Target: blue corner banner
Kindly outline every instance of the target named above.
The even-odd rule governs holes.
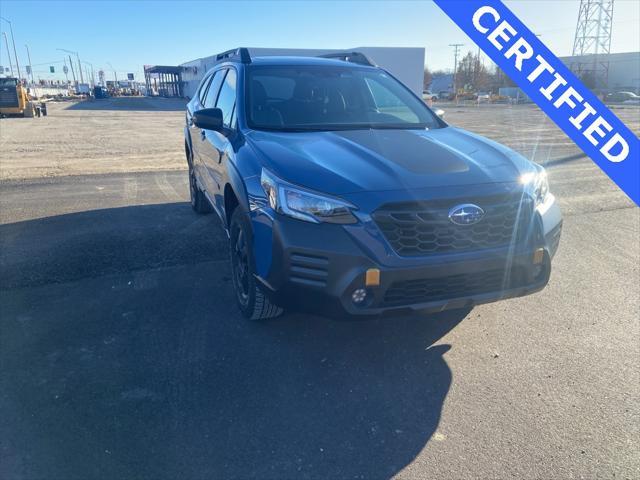
[[[640,207],[640,141],[633,132],[610,111],[570,70],[564,63],[560,60],[499,0],[433,0],[545,113]],[[540,2],[550,9],[549,14],[553,14],[553,2]]]

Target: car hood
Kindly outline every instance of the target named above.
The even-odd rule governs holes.
[[[410,190],[431,187],[471,185],[486,183],[516,182],[522,174],[533,170],[533,165],[519,154],[493,141],[454,127],[431,130],[400,130],[394,129],[331,131],[327,132],[282,132],[252,131],[247,136],[249,144],[260,154],[262,165],[284,180],[312,189],[336,195],[366,191]]]

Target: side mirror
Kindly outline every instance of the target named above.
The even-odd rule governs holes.
[[[434,110],[435,115],[439,117],[439,118],[444,120],[445,111],[439,108],[438,108]]]
[[[204,129],[217,131],[221,131],[223,127],[223,117],[222,110],[218,108],[204,108],[193,113],[193,122],[195,126]]]

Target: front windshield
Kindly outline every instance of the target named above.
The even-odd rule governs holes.
[[[0,87],[13,87],[17,86],[17,79],[13,78],[0,78]]]
[[[290,66],[253,66],[249,69],[248,78],[247,118],[250,127],[260,129],[285,130],[326,130],[376,128],[397,128],[401,129],[420,128],[437,128],[441,125],[434,114],[399,82],[383,71],[368,68],[313,66]]]

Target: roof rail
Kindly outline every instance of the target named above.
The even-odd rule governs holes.
[[[321,55],[318,57],[324,58],[328,58],[337,59],[352,63],[369,66],[377,66],[369,57],[362,53],[355,51],[350,52],[337,52]]]
[[[242,63],[248,64],[251,63],[251,57],[247,48],[241,47],[243,48],[238,48],[230,50],[217,54],[216,59],[218,61],[222,61],[226,59],[230,59],[235,57],[239,57]]]

